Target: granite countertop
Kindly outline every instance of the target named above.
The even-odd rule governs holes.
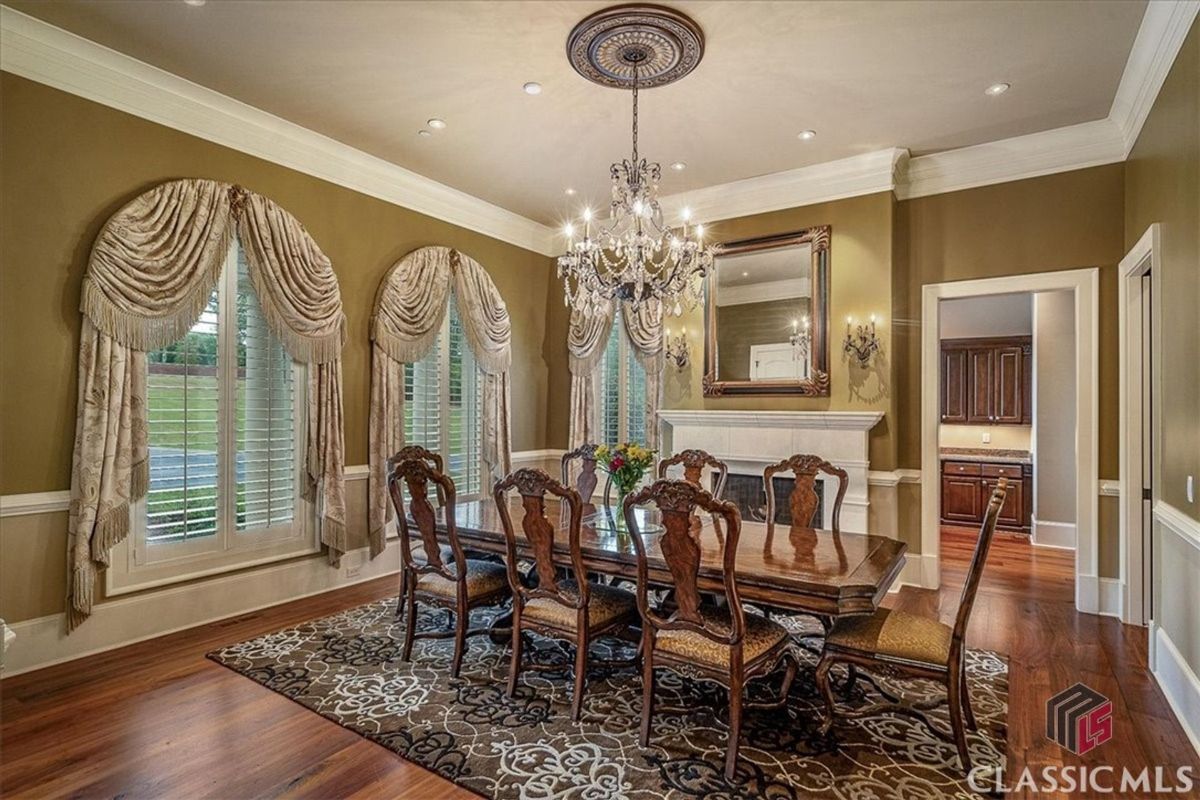
[[[941,447],[939,453],[942,458],[966,461],[1027,464],[1032,464],[1031,452],[1023,450]]]

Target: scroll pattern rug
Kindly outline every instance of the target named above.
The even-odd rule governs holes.
[[[527,656],[543,663],[565,665],[562,672],[525,671],[513,700],[504,695],[510,652],[482,637],[470,639],[460,680],[449,678],[452,640],[417,640],[411,664],[400,661],[403,625],[395,616],[395,601],[383,600],[215,651],[208,657],[482,796],[501,798],[768,798],[838,797],[852,799],[973,797],[961,773],[954,747],[934,736],[924,724],[905,715],[885,714],[857,720],[839,720],[829,738],[818,734],[821,704],[813,679],[814,656],[808,653],[785,708],[746,711],[737,779],[732,785],[722,776],[727,734],[725,689],[659,670],[657,703],[693,709],[688,715],[656,714],[649,748],[637,745],[642,683],[636,671],[592,669],[581,724],[570,721],[570,652],[552,640],[535,637]],[[972,651],[969,655],[970,692],[981,733],[968,734],[974,764],[1004,767],[1007,703],[1007,662],[994,652]],[[932,683],[907,681],[886,683],[909,699],[930,699],[941,694]],[[858,688],[838,699],[852,708],[879,700],[873,688],[859,680]],[[435,629],[446,625],[444,612],[424,611],[418,618],[419,629]],[[818,629],[808,617],[783,618],[796,633]],[[762,700],[778,689],[780,676],[771,676],[762,687]],[[625,643],[601,641],[593,652],[622,649]],[[948,729],[944,704],[930,715]],[[489,612],[475,611],[474,624],[486,624]]]

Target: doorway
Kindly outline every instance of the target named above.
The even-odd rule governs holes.
[[[1154,457],[1158,449],[1152,422],[1157,415],[1160,395],[1156,355],[1160,341],[1156,260],[1160,245],[1159,225],[1150,226],[1119,265],[1120,420],[1119,427],[1120,452],[1119,511],[1121,577],[1125,590],[1120,617],[1126,623],[1144,625],[1153,619],[1153,560],[1152,511],[1154,500]]]
[[[923,289],[922,316],[922,446],[921,574],[926,588],[936,588],[940,581],[939,561],[942,499],[941,462],[938,444],[942,418],[940,390],[941,345],[939,333],[939,307],[942,300],[1026,293],[1069,292],[1074,314],[1070,335],[1073,342],[1075,397],[1073,442],[1076,468],[1073,484],[1067,488],[1073,498],[1076,544],[1075,571],[1075,605],[1078,610],[1093,613],[1100,611],[1100,580],[1098,576],[1098,410],[1098,269],[1082,269],[926,285]]]

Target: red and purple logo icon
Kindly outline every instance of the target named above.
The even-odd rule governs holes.
[[[1077,755],[1082,755],[1111,739],[1113,734],[1112,705],[1110,700],[1082,683],[1078,683],[1050,698],[1047,703],[1047,717],[1046,736]]]

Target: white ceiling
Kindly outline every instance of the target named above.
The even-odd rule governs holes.
[[[292,2],[252,0],[212,0],[198,9],[178,0],[44,3],[4,0],[10,6],[532,219],[555,224],[585,201],[597,206],[607,203],[607,164],[628,149],[628,94],[587,83],[570,68],[563,53],[566,35],[575,23],[607,2]],[[642,152],[664,163],[687,161],[684,173],[666,172],[663,189],[670,194],[898,146],[921,155],[1106,117],[1144,10],[1143,0],[1103,2],[742,2],[673,2],[704,28],[708,50],[699,68],[679,84],[643,93]],[[449,127],[426,139],[415,134],[431,116],[446,119]],[[996,99],[983,95],[985,86],[1002,79],[1014,88]],[[520,85],[531,79],[544,84],[541,96],[524,95]],[[807,127],[819,131],[814,142],[800,142],[794,134]],[[580,190],[574,200],[563,195],[566,185]]]

